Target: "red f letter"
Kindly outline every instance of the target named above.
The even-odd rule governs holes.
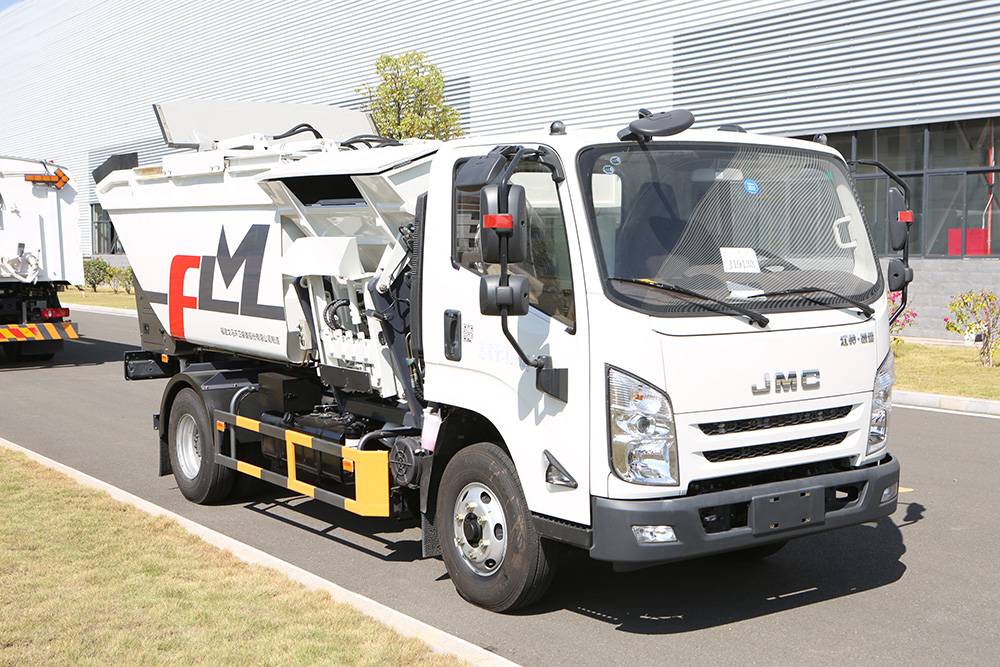
[[[197,298],[192,296],[184,296],[183,291],[185,275],[188,269],[200,268],[201,256],[194,256],[176,255],[172,260],[170,270],[168,300],[170,336],[180,340],[185,340],[183,308],[197,309]]]

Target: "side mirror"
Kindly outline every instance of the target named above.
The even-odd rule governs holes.
[[[481,277],[480,292],[480,306],[482,315],[501,316],[501,307],[506,306],[508,316],[523,316],[529,312],[529,281],[527,276],[521,275],[508,275],[508,286],[500,286],[501,275],[486,275]]]
[[[493,184],[482,187],[480,208],[482,216],[480,235],[480,241],[483,261],[489,263],[499,263],[501,259],[501,237],[507,237],[507,262],[512,263],[523,262],[527,257],[528,241],[526,193],[523,186]]]
[[[897,292],[903,289],[913,278],[913,269],[905,265],[900,259],[894,258],[888,262],[887,276],[888,288],[889,292]]]
[[[463,163],[456,175],[455,188],[463,192],[476,192],[494,181],[500,174],[506,165],[507,159],[503,154],[498,152],[474,157]]]
[[[906,246],[909,228],[913,220],[913,215],[911,211],[907,210],[905,198],[899,189],[893,187],[888,190],[887,206],[890,246],[893,251],[901,251]]]

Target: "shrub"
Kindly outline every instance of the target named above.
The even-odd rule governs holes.
[[[903,330],[909,326],[917,324],[917,320],[918,312],[908,306],[900,314],[895,321],[890,324],[890,335],[893,343],[901,343],[902,339],[899,337]],[[891,315],[899,306],[901,297],[901,293],[897,292],[888,292],[887,296]],[[912,304],[912,300],[908,304]]]
[[[131,266],[123,267],[121,278],[123,286],[127,294],[131,295],[134,281],[134,274]]]
[[[953,297],[949,307],[953,317],[944,319],[944,325],[946,329],[972,340],[979,339],[980,345],[979,356],[983,365],[989,367],[994,366],[994,358],[1000,355],[1000,305],[993,291],[982,290],[978,292],[968,291]]]
[[[108,274],[108,282],[116,294],[123,288],[127,294],[132,294],[133,276],[133,272],[131,267],[110,267]]]
[[[108,280],[110,267],[107,263],[102,260],[94,258],[84,262],[84,279],[86,284],[92,287],[92,290],[96,292],[97,287]]]

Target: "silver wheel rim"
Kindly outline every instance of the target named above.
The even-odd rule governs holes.
[[[508,535],[504,513],[499,500],[493,492],[483,484],[477,482],[466,485],[458,495],[454,507],[453,515],[455,544],[463,562],[471,571],[480,576],[489,576],[497,572],[504,560]]]
[[[191,414],[183,414],[177,423],[175,437],[177,460],[182,474],[188,479],[195,479],[200,471],[202,460],[202,454],[199,429],[196,421]]]

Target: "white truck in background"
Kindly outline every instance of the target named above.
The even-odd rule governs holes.
[[[0,156],[0,348],[9,360],[33,359],[42,360],[50,359],[62,349],[64,340],[78,338],[78,328],[69,318],[69,310],[61,306],[58,294],[66,285],[83,285],[83,269],[76,218],[75,198],[76,190],[67,170],[53,163],[34,159]]]
[[[155,421],[160,433],[161,475],[172,472],[183,495],[198,504],[222,500],[250,477],[261,479],[360,515],[420,519],[424,556],[440,554],[459,595],[490,610],[508,611],[531,603],[546,591],[560,549],[576,547],[623,570],[722,552],[765,557],[793,538],[888,517],[896,507],[900,466],[886,451],[893,371],[886,285],[847,165],[837,152],[820,144],[745,133],[734,125],[718,131],[693,130],[690,112],[641,113],[621,131],[568,129],[557,121],[547,131],[436,142],[387,140],[370,134],[367,117],[342,110],[269,106],[200,121],[183,102],[155,107],[168,142],[200,149],[164,158],[161,166],[115,170],[115,157],[94,175],[101,206],[110,213],[136,276],[142,351],[126,353],[126,378],[169,378]],[[905,257],[890,261],[888,289],[903,291],[913,274],[906,265],[906,197],[892,190],[892,243]],[[219,133],[242,123],[259,129],[231,139]]]

